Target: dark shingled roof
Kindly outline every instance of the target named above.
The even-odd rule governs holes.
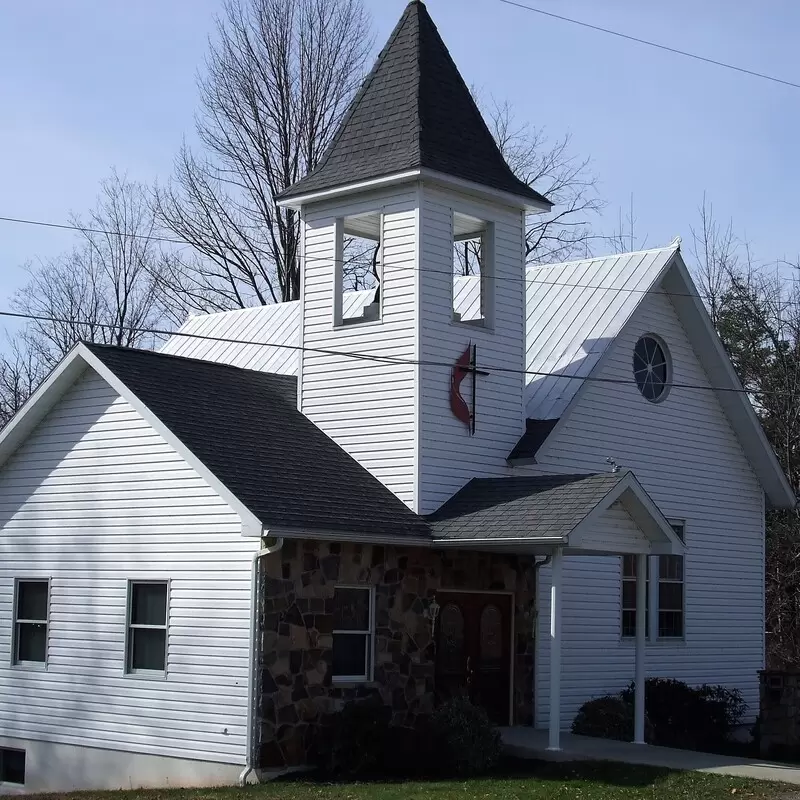
[[[508,456],[508,460],[523,459],[533,459],[538,451],[552,431],[559,420],[555,419],[548,420],[526,419],[526,431]]]
[[[628,473],[624,472],[612,473],[598,474],[473,479],[429,518],[435,539],[484,539],[566,537]]]
[[[85,343],[87,348],[107,366],[266,527],[313,529],[380,535],[428,535],[428,525],[307,418],[296,409],[296,378],[142,350]]]
[[[535,201],[549,203],[545,198],[515,176],[504,160],[471,95],[423,3],[413,0],[409,4],[354,100],[332,142],[313,171],[277,197],[284,199],[419,168],[426,168]]]

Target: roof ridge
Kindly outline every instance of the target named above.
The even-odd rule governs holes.
[[[297,381],[297,376],[271,372],[262,370],[236,366],[223,362],[200,358],[180,355],[150,349],[92,342],[87,340],[80,340],[80,343],[90,349],[96,348],[144,354],[169,359],[206,365],[216,368],[243,373],[261,375],[280,379]],[[242,344],[259,344],[256,342]]]
[[[575,264],[588,263],[615,258],[620,258],[650,253],[672,251],[680,251],[681,247],[681,242],[672,242],[669,244],[661,247],[647,248],[619,253],[609,253],[605,255],[594,255],[584,258],[572,259],[567,261],[542,264],[526,265],[526,271],[533,271],[543,269],[550,269],[561,268]]]

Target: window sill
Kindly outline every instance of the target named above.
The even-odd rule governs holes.
[[[332,678],[331,686],[334,688],[378,688],[381,686],[377,681],[364,679],[365,680],[342,679]]]
[[[163,681],[167,679],[166,671],[137,670],[137,671],[125,671],[125,677],[131,679],[141,679],[148,680]]]
[[[12,669],[24,670],[28,670],[40,672],[46,672],[48,668],[47,662],[33,662],[22,661],[12,663]]]
[[[494,327],[475,321],[467,321],[452,319],[451,317],[450,325],[460,328],[463,328],[474,331],[483,331],[489,334],[494,334]]]
[[[686,645],[686,637],[660,637],[656,639],[646,639],[646,645],[651,646],[664,647],[672,645]],[[635,636],[625,636],[620,638],[620,643],[624,645],[632,647],[636,645],[636,640]]]
[[[364,320],[354,319],[351,321],[336,323],[332,326],[335,331],[349,330],[354,328],[375,327],[383,325],[383,320],[379,318],[375,320]]]

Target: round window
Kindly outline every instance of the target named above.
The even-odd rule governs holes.
[[[644,335],[636,343],[633,356],[633,370],[637,385],[642,395],[650,402],[658,402],[664,399],[668,391],[670,375],[668,352],[665,344],[652,335]]]

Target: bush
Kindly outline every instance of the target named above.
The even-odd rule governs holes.
[[[580,709],[572,724],[572,734],[626,741],[632,741],[634,734],[634,707],[617,695],[607,695],[587,701]]]
[[[436,770],[443,774],[461,776],[481,774],[495,765],[500,758],[500,737],[490,721],[484,709],[471,703],[467,697],[457,696],[448,700],[433,712],[428,723],[425,739],[428,752],[435,755]]]
[[[435,773],[436,756],[431,750],[428,739],[426,725],[422,724],[419,728],[413,728],[402,726],[390,726],[385,740],[385,748],[381,765],[382,774],[398,778],[412,778],[426,777]]]
[[[325,731],[324,739],[319,748],[316,759],[320,767],[326,772],[333,775],[355,777],[377,772],[383,765],[386,753],[391,709],[383,704],[377,696],[367,699],[350,702],[335,716],[331,727]]]
[[[653,726],[653,744],[699,750],[715,750],[725,745],[732,731],[740,721],[747,708],[738,690],[731,690],[721,686],[704,685],[696,688],[674,679],[650,678],[645,683],[645,701],[648,718]],[[635,688],[633,683],[619,695],[629,705],[633,707]]]

